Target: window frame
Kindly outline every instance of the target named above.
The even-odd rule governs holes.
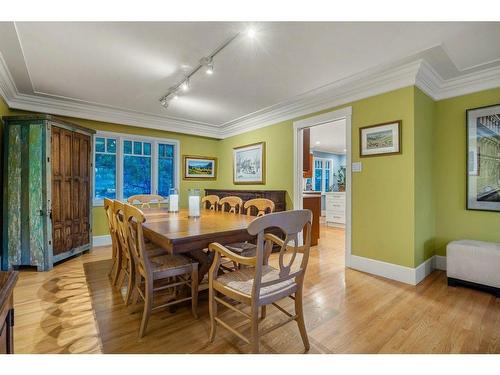
[[[95,171],[96,159],[95,144],[97,138],[111,138],[116,139],[116,200],[125,201],[123,194],[123,170],[124,158],[123,145],[124,141],[134,141],[151,143],[151,158],[152,162],[151,169],[151,188],[152,194],[157,194],[158,188],[158,158],[159,144],[174,145],[174,160],[173,164],[174,168],[174,187],[179,189],[180,179],[180,158],[181,152],[180,145],[180,141],[176,139],[164,138],[158,138],[146,136],[142,136],[124,133],[101,131],[97,131],[93,140],[93,157],[92,176],[94,183],[92,195],[93,206],[103,206],[103,199],[99,199],[95,198]]]
[[[329,175],[329,181],[333,183],[333,168],[334,160],[329,158],[318,157],[314,156],[313,159],[313,165],[314,167],[312,179],[312,186],[315,187],[316,185],[316,175],[315,171],[320,168],[316,168],[316,160],[321,161],[321,172],[322,170],[321,176],[322,180],[321,181],[321,194],[324,194],[329,191],[327,191],[327,187],[325,186],[326,182],[326,172],[325,161],[326,161],[330,162]]]

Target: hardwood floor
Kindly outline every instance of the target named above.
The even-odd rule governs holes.
[[[417,286],[411,286],[344,268],[343,230],[323,227],[319,246],[313,248],[305,283],[304,309],[311,346],[310,353],[500,353],[500,300],[488,294],[470,289],[447,287],[445,272],[435,272]],[[152,314],[147,333],[143,339],[137,339],[141,313],[131,313],[124,305],[120,292],[111,288],[107,274],[110,264],[110,247],[103,247],[59,265],[49,272],[41,273],[22,271],[15,292],[15,353],[249,353],[250,347],[219,326],[214,344],[208,343],[209,323],[206,294],[201,296],[198,321],[193,319],[189,307],[180,307],[174,312],[160,310]],[[262,338],[261,352],[274,353],[300,353],[304,351],[296,323],[290,323]],[[283,315],[270,306],[264,327],[278,321]],[[226,309],[223,316],[232,323],[239,321],[239,315]],[[291,309],[294,301],[285,301],[282,306]],[[248,333],[248,327],[240,326],[244,333]]]

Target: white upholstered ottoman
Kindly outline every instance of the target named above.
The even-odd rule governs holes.
[[[451,241],[447,246],[447,270],[448,284],[453,286],[457,284],[481,288],[493,293],[500,298],[500,244],[494,243],[470,240]]]

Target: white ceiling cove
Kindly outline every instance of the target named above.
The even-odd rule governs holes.
[[[310,130],[310,146],[312,150],[317,151],[324,152],[345,154],[346,144],[346,123],[345,119],[311,127]]]
[[[500,23],[380,23],[297,22],[255,23],[251,26],[257,30],[256,39],[251,39],[242,35],[215,57],[215,73],[210,77],[199,71],[191,81],[191,90],[164,109],[157,100],[190,69],[232,35],[247,28],[249,23],[223,22],[0,22],[0,93],[11,107],[182,132],[222,138],[288,118],[340,104],[346,100],[374,94],[415,83],[435,99],[492,87],[500,84]]]

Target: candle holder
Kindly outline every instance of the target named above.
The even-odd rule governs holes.
[[[173,188],[169,190],[169,212],[172,213],[177,213],[179,210],[179,197],[178,190],[175,188]]]
[[[200,216],[201,194],[201,190],[199,189],[188,189],[188,193],[189,215],[188,213],[189,218],[199,218]]]

